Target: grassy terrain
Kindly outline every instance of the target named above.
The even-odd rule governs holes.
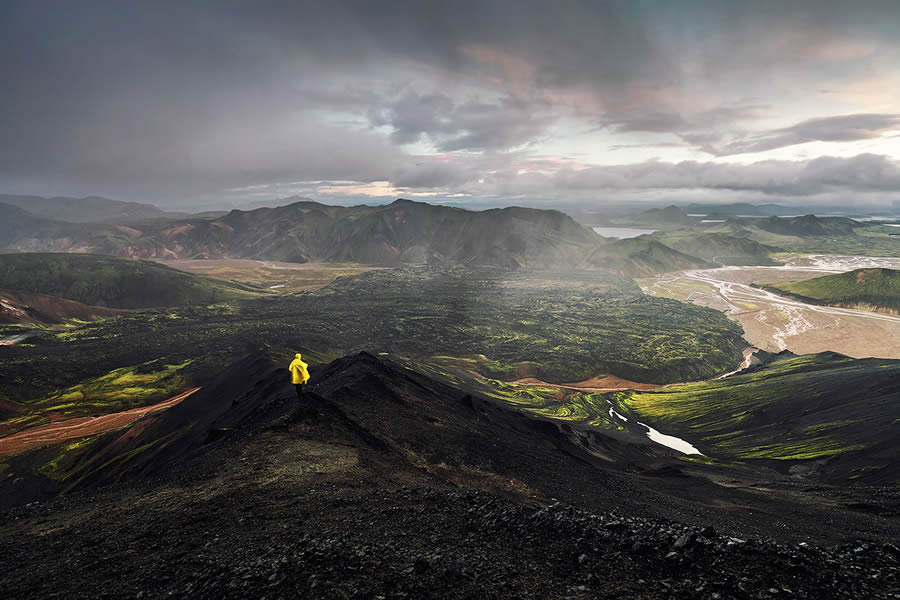
[[[207,304],[251,297],[260,294],[261,290],[238,284],[193,276],[149,261],[76,254],[38,253],[0,254],[0,288],[56,296],[90,305],[121,308],[140,308],[192,304]]]
[[[772,461],[806,461],[816,459],[833,459],[867,451],[872,455],[863,462],[874,469],[896,469],[897,445],[884,443],[897,437],[896,399],[900,393],[900,361],[873,359],[858,360],[829,353],[805,356],[779,355],[769,366],[722,380],[670,387],[650,392],[619,392],[611,395],[621,411],[645,421],[665,432],[685,438],[711,457],[729,460],[766,459]],[[854,468],[852,459],[848,459],[847,473]],[[831,464],[836,474],[840,472],[840,465]]]
[[[878,309],[900,310],[900,271],[882,268],[866,268],[843,273],[823,276],[801,281],[778,283],[759,283],[755,285],[771,291],[788,295],[810,303],[836,305],[868,305]]]

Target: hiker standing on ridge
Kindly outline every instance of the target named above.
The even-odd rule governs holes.
[[[298,400],[302,400],[302,388],[308,381],[310,377],[307,368],[308,364],[301,360],[301,354],[297,353],[294,360],[290,363],[289,370],[292,376],[292,382],[295,386]]]

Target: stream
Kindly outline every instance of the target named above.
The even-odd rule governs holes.
[[[684,454],[704,456],[698,449],[688,442],[682,439],[670,435],[664,434],[642,422],[635,421],[641,426],[647,429],[647,437],[652,441],[661,445],[668,447]],[[616,411],[610,402],[609,415],[624,422],[629,422],[628,418]]]

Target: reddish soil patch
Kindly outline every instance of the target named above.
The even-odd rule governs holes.
[[[193,388],[157,404],[94,417],[79,417],[31,428],[0,439],[0,456],[6,456],[20,453],[44,446],[53,445],[72,439],[94,435],[129,425],[143,416],[169,408],[181,402],[201,388]]]
[[[657,384],[641,383],[623,379],[612,375],[597,376],[580,382],[557,384],[548,383],[533,377],[524,378],[511,382],[515,384],[555,387],[575,390],[579,391],[600,392],[605,392],[631,390],[647,391],[657,389],[663,386]]]
[[[116,229],[132,237],[138,238],[142,236],[142,232],[136,229],[122,225],[117,225]]]
[[[196,227],[191,224],[182,225],[176,226],[166,229],[161,232],[167,239],[171,239],[173,236],[188,232],[194,229]]]

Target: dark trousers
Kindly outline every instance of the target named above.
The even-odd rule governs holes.
[[[295,384],[296,392],[298,400],[302,401],[303,391],[304,384]]]

